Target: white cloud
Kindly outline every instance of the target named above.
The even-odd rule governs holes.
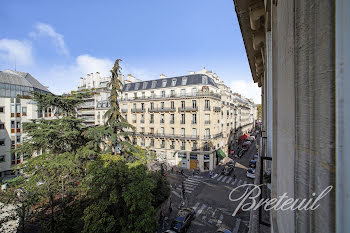
[[[78,86],[80,77],[84,77],[88,74],[98,72],[103,76],[110,76],[110,71],[113,66],[113,61],[107,58],[99,58],[86,54],[77,57],[72,65],[64,66],[54,66],[50,68],[50,70],[42,72],[41,70],[39,75],[41,80],[45,80],[44,83],[49,86],[50,91],[56,94],[60,94],[69,92],[72,90],[76,90]]]
[[[37,31],[33,32],[32,31],[29,35],[34,38],[41,37],[47,37],[51,38],[52,41],[56,47],[59,53],[66,55],[70,54],[69,53],[69,51],[64,41],[64,36],[61,34],[56,32],[52,26],[48,24],[42,23],[37,23],[35,27]]]
[[[103,76],[110,76],[110,70],[111,70],[113,66],[113,62],[109,59],[105,58],[98,58],[85,54],[86,55],[81,55],[76,58],[76,64],[74,68],[81,72],[83,75],[90,73],[99,72]]]
[[[261,102],[261,88],[259,88],[257,84],[252,81],[240,80],[236,80],[231,82],[231,90],[232,88],[233,92],[236,92],[248,98],[252,98],[255,103],[260,104]]]
[[[0,39],[0,61],[4,64],[10,63],[11,67],[15,62],[19,65],[30,65],[33,63],[32,46],[30,42],[10,39]]]

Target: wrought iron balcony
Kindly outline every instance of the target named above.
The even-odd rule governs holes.
[[[221,110],[221,108],[219,107],[214,107],[213,110],[217,112],[220,112]]]
[[[179,112],[192,111],[198,111],[198,107],[186,107],[182,108],[184,107],[179,107],[178,110]]]
[[[174,98],[180,98],[199,97],[211,97],[219,99],[221,99],[221,96],[218,94],[213,93],[209,92],[197,92],[195,93],[179,93],[175,94],[159,95],[146,96],[136,97],[121,98],[120,100],[123,101],[127,101],[138,100],[142,101],[143,100],[153,100],[157,99]]]
[[[132,114],[133,113],[146,112],[146,110],[144,109],[138,108],[135,108],[131,109]]]
[[[151,112],[174,112],[177,110],[174,108],[149,108],[148,111]]]

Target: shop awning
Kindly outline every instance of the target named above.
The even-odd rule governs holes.
[[[217,155],[222,159],[226,157],[225,153],[220,149],[216,151]]]

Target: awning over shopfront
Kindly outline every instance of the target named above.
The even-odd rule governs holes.
[[[216,154],[222,159],[226,157],[225,153],[220,149],[216,151]]]

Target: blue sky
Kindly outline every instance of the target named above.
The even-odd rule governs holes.
[[[67,92],[76,88],[80,77],[88,73],[98,71],[107,74],[116,58],[122,58],[123,74],[130,73],[143,80],[157,78],[164,72],[168,77],[187,74],[191,70],[198,71],[204,67],[218,74],[228,86],[248,97],[253,98],[257,103],[260,98],[259,88],[253,83],[234,7],[232,0],[149,0],[145,1],[137,0],[97,1],[88,0],[82,1],[44,1],[38,0],[34,1],[18,0],[16,1],[3,1],[0,10],[0,70],[13,69],[16,60],[17,70],[29,72],[45,85],[49,86],[50,90],[55,93]]]

